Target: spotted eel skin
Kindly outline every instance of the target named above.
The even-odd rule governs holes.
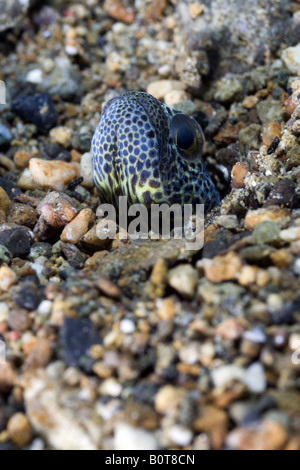
[[[198,123],[191,117],[167,106],[149,94],[142,92],[128,92],[109,101],[104,108],[99,124],[93,137],[91,149],[93,174],[101,202],[106,202],[118,206],[118,196],[127,196],[129,205],[136,203],[141,203],[148,206],[153,203],[159,204],[163,203],[172,204],[204,204],[206,213],[220,202],[219,193],[206,170],[202,157],[204,138],[202,130]]]

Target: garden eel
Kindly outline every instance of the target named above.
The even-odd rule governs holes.
[[[94,179],[101,201],[112,204],[118,208],[118,196],[127,196],[128,205],[140,202],[148,207],[153,203],[160,204],[193,204],[204,204],[206,213],[220,202],[219,194],[205,167],[202,157],[202,153],[204,142],[204,136],[200,125],[190,116],[172,109],[145,92],[128,92],[109,101],[105,106],[98,126],[93,137],[91,149],[93,174]]]

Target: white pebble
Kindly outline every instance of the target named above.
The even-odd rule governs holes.
[[[116,379],[112,378],[107,378],[101,385],[99,390],[102,395],[107,395],[112,397],[116,397],[120,396],[122,391],[122,387],[121,385]]]
[[[226,365],[222,366],[217,369],[213,370],[211,373],[213,382],[216,387],[222,387],[232,380],[237,380],[243,382],[244,380],[245,374],[245,370],[238,366],[233,364],[234,365]]]
[[[27,73],[26,80],[26,81],[34,84],[38,84],[42,83],[43,79],[43,73],[41,69],[33,69]]]
[[[84,178],[83,185],[89,188],[92,188],[94,184],[92,169],[92,165],[91,156],[90,152],[87,152],[82,155],[80,162],[80,176]]]
[[[294,268],[293,268],[296,275],[300,275],[300,258],[297,258],[294,264]]]
[[[264,333],[261,328],[257,327],[255,327],[251,330],[245,331],[243,334],[243,338],[249,341],[254,343],[263,344],[265,343],[267,339],[265,334]]]
[[[78,51],[77,47],[70,45],[66,45],[65,50],[65,51],[68,55],[75,56],[78,52]]]
[[[299,42],[296,46],[292,47],[290,47],[282,51],[281,58],[287,68],[292,74],[296,75],[300,75],[300,44]]]
[[[33,451],[40,451],[44,450],[45,446],[45,444],[43,440],[39,438],[37,438],[33,440],[30,446],[30,450]]]
[[[5,322],[7,320],[8,316],[9,310],[8,306],[6,302],[0,302],[0,322]]]
[[[48,300],[43,300],[39,305],[37,309],[37,312],[42,316],[46,316],[50,315],[50,314],[52,310],[52,301]]]
[[[184,447],[190,444],[192,440],[193,435],[192,431],[182,426],[177,425],[173,425],[175,426],[172,426],[169,432],[169,436],[172,441],[176,444],[180,446]]]
[[[263,366],[259,363],[255,363],[248,367],[248,368],[245,373],[244,382],[245,384],[251,392],[256,393],[263,393],[266,389],[266,380]]]
[[[135,329],[135,325],[133,321],[128,319],[122,319],[120,323],[120,329],[122,333],[127,334],[132,334]]]
[[[121,422],[117,422],[115,425],[114,444],[114,450],[158,450],[158,444],[154,434],[145,430],[141,428],[135,428],[125,423]]]

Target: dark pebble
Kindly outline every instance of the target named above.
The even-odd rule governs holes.
[[[233,237],[232,233],[228,230],[220,230],[216,235],[213,240],[205,244],[203,248],[202,257],[211,259],[215,256],[221,251],[228,248],[232,242]]]
[[[159,388],[159,386],[151,383],[144,383],[140,382],[135,385],[132,390],[132,395],[135,400],[139,402],[146,403],[152,405],[154,404],[154,399],[157,392]]]
[[[68,184],[67,188],[68,190],[72,190],[78,186],[78,185],[82,183],[84,179],[83,177],[81,177],[77,178],[78,179],[72,181],[72,182]]]
[[[72,267],[76,269],[80,269],[83,268],[85,260],[86,260],[87,256],[82,253],[75,245],[61,242],[61,249],[63,253]]]
[[[250,263],[259,264],[257,265],[264,266],[268,266],[270,263],[270,256],[273,252],[277,251],[272,247],[268,245],[262,244],[260,245],[255,245],[244,248],[239,252],[240,257],[243,258]]]
[[[15,257],[24,258],[29,254],[32,242],[32,238],[28,229],[24,227],[14,227],[9,229],[1,231],[0,234],[0,244],[4,245],[12,254],[14,258]]]
[[[11,141],[13,137],[11,133],[7,127],[0,123],[0,148],[9,146]]]
[[[0,443],[0,451],[17,451],[18,449],[11,441],[7,441],[9,442]]]
[[[271,313],[272,323],[278,325],[289,325],[295,323],[295,314],[300,314],[300,297],[297,298],[297,299],[292,302],[288,302],[284,305],[283,309],[278,312],[274,313]]]
[[[278,137],[275,137],[275,138],[272,143],[268,148],[267,150],[267,154],[269,155],[275,152],[279,144],[280,140]]]
[[[89,319],[69,318],[64,318],[63,325],[61,331],[61,337],[62,355],[63,359],[68,366],[71,367],[81,368],[90,373],[92,367],[93,361],[88,355],[91,346],[102,343],[97,330],[94,325]]]
[[[23,120],[30,123],[35,124],[40,132],[45,133],[50,129],[55,126],[58,118],[52,99],[49,93],[43,93],[27,96],[20,96],[12,102],[12,111],[19,115]]]
[[[259,402],[255,403],[251,409],[242,420],[242,425],[246,425],[253,424],[261,420],[262,415],[266,412],[277,408],[277,404],[275,399],[273,397],[266,395],[267,396],[263,396],[257,401]]]
[[[44,290],[42,286],[38,285],[34,282],[30,281],[25,282],[20,289],[16,298],[15,301],[18,306],[30,310],[35,310],[43,299],[44,297]]]
[[[276,183],[273,187],[268,197],[264,207],[268,207],[274,205],[290,207],[291,203],[295,195],[296,185],[293,181],[287,179],[283,179]]]
[[[57,144],[51,143],[44,147],[44,152],[46,155],[46,159],[51,160],[59,160],[69,162],[71,161],[71,153],[59,145]]]
[[[300,194],[296,194],[293,198],[291,204],[291,208],[294,209],[300,209]]]
[[[80,202],[83,202],[84,200],[84,196],[78,192],[76,191],[71,191],[67,189],[66,188],[65,192],[68,196],[77,200]]]
[[[5,178],[1,177],[0,178],[0,185],[6,192],[9,197],[12,198],[22,193],[22,191],[11,181]]]
[[[91,143],[91,142],[93,135],[93,134],[88,132],[86,133],[74,133],[72,139],[72,146],[77,150],[84,152],[86,152],[90,151]]]
[[[30,259],[34,260],[36,258],[40,256],[45,256],[46,258],[50,258],[52,255],[52,245],[48,243],[44,242],[34,242],[32,246],[30,252]]]

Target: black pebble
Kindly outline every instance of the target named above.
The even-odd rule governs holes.
[[[44,290],[42,286],[35,283],[31,281],[26,281],[22,286],[18,292],[18,294],[15,300],[16,304],[20,307],[30,310],[35,310],[43,299],[44,297]]]
[[[287,179],[283,179],[276,183],[273,187],[268,197],[264,207],[268,207],[272,205],[276,205],[281,206],[290,207],[292,199],[295,195],[296,185],[293,181]]]
[[[80,269],[83,268],[86,257],[75,245],[61,242],[61,249],[63,253],[72,267],[76,269]]]
[[[40,132],[45,133],[50,129],[55,126],[58,116],[56,111],[51,97],[49,93],[43,93],[26,96],[20,96],[12,102],[12,111],[19,115],[23,120],[30,123],[35,124]]]
[[[0,185],[6,192],[9,197],[12,198],[22,193],[22,192],[14,183],[7,179],[2,177],[0,177]]]
[[[57,144],[55,144],[51,143],[44,147],[44,151],[46,155],[46,159],[54,160],[59,160],[69,162],[71,161],[71,153],[67,150]]]
[[[96,344],[102,344],[97,330],[94,325],[89,319],[71,318],[65,318],[61,331],[62,356],[67,366],[72,367],[81,368],[87,372],[91,372],[93,361],[88,355],[90,347]]]
[[[0,244],[4,245],[12,254],[14,258],[15,257],[23,258],[29,254],[31,246],[32,240],[30,236],[29,231],[23,227],[14,227],[0,232]]]
[[[278,137],[275,137],[275,138],[272,143],[268,148],[267,150],[267,154],[269,155],[275,152],[279,144],[280,140]]]

